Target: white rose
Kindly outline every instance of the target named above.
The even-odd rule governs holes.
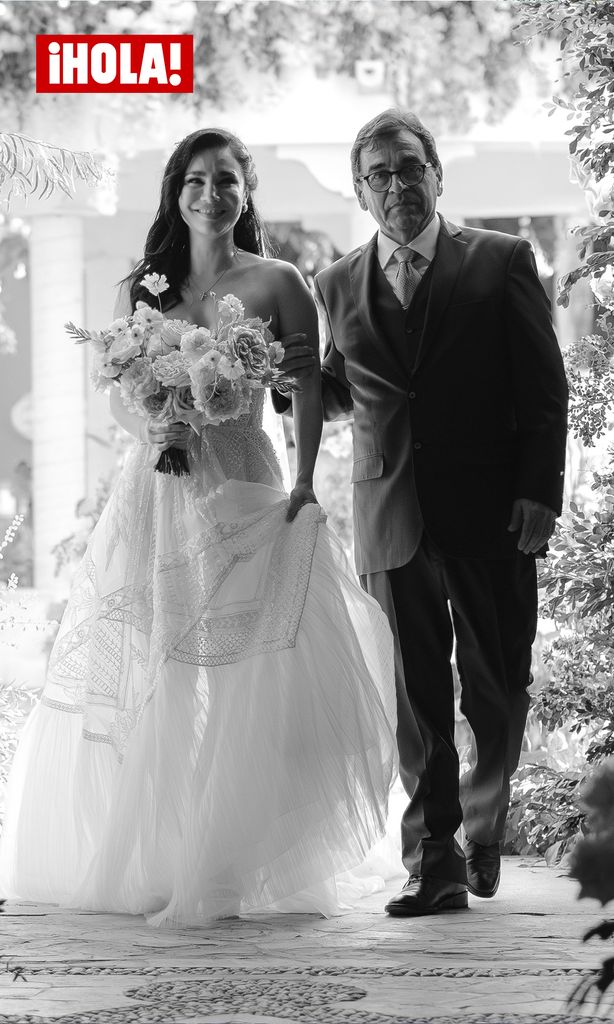
[[[189,375],[190,363],[183,353],[175,350],[168,354],[159,356],[153,363],[153,372],[156,379],[165,387],[182,387],[190,384],[190,380]]]
[[[151,359],[147,358],[137,358],[122,374],[120,385],[122,400],[134,411],[138,402],[151,395],[156,394],[160,387],[154,376]]]
[[[217,314],[221,325],[234,323],[244,318],[244,307],[240,300],[234,295],[229,293],[220,300],[217,301]]]
[[[180,351],[192,362],[199,360],[205,353],[213,349],[214,341],[210,330],[201,327],[188,331],[181,336],[180,347]]]
[[[161,339],[165,348],[177,349],[179,348],[182,336],[190,326],[186,321],[168,320],[163,323],[161,331]]]

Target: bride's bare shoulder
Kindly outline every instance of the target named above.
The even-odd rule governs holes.
[[[294,265],[284,260],[268,257],[263,257],[246,252],[241,255],[244,269],[253,272],[254,278],[258,278],[261,285],[277,288],[281,287],[304,286],[303,278]]]

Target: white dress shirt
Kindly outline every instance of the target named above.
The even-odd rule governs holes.
[[[413,262],[414,269],[422,276],[427,270],[435,255],[440,225],[439,217],[435,214],[423,231],[408,243],[407,247],[412,249],[419,253],[421,258]],[[379,230],[377,244],[377,252],[378,260],[390,285],[394,288],[398,269],[398,262],[394,254],[401,244],[397,242]]]

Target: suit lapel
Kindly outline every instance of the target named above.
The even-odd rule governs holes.
[[[419,367],[421,362],[435,341],[440,323],[449,301],[464,260],[467,245],[460,237],[461,229],[441,218],[441,222],[435,258],[433,263],[432,276],[421,342],[414,366],[414,373]]]
[[[372,343],[377,343],[379,333],[373,317],[373,306],[371,290],[374,276],[376,253],[377,235],[375,235],[365,247],[357,252],[349,263],[348,270],[352,295],[359,316],[366,333]]]

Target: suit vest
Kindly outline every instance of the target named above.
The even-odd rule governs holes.
[[[374,315],[383,343],[393,348],[408,375],[408,394],[410,433],[408,441],[411,451],[411,378],[420,351],[432,276],[432,262],[422,278],[408,309],[404,310],[377,260],[376,259],[371,287]],[[424,527],[413,471],[413,458],[408,468],[411,476],[408,506],[405,511],[404,527],[409,541],[409,561],[419,546]]]
[[[432,262],[424,273],[407,310],[403,309],[392,287],[388,281],[378,261],[375,261],[375,270],[372,293],[374,306],[375,319],[388,344],[393,348],[410,376],[414,372],[418,356],[420,352],[432,277]]]

